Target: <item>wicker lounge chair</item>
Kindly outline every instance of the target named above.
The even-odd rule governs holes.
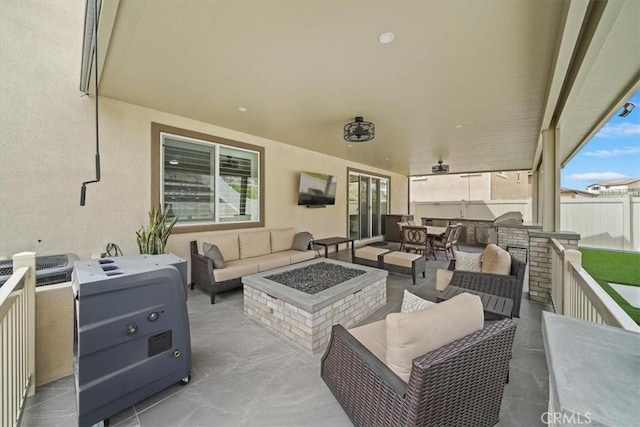
[[[526,267],[525,263],[511,257],[511,269],[508,275],[463,271],[455,270],[449,283],[449,285],[512,299],[513,303],[512,316],[519,317],[519,313],[524,285],[524,279]],[[451,259],[448,270],[454,270],[455,266],[455,259]]]
[[[333,326],[330,342],[321,362],[321,376],[354,424],[360,426],[489,426],[498,423],[505,382],[508,378],[509,362],[516,326],[513,320],[505,319],[424,355],[414,359],[408,383],[406,383],[340,325]]]

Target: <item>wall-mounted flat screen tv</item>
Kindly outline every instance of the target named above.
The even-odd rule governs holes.
[[[334,205],[337,185],[337,181],[334,176],[324,174],[308,172],[301,172],[299,179],[298,205],[317,206]]]

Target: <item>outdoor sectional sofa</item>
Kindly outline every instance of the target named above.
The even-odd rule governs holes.
[[[314,250],[308,250],[309,239],[310,233],[296,233],[294,228],[287,228],[249,232],[220,234],[190,242],[191,260],[191,289],[197,286],[207,291],[213,305],[217,293],[232,289],[241,287],[243,276],[257,273],[288,265],[313,259],[316,254]]]

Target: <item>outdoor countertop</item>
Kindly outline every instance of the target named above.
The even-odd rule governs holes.
[[[549,373],[550,395],[550,411],[555,411],[556,417],[561,417],[559,424],[567,425],[627,426],[636,425],[640,417],[640,333],[624,330],[620,328],[597,324],[543,311],[542,332]]]

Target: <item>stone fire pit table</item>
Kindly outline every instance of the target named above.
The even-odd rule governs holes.
[[[244,313],[269,329],[312,352],[324,346],[328,341],[332,325],[339,324],[349,328],[386,303],[386,283],[387,271],[369,267],[328,259],[320,258],[256,274],[243,277],[242,282],[244,286]],[[300,283],[300,276],[304,277],[307,270],[295,271],[312,266],[322,272],[325,268],[330,278],[341,275],[345,270],[335,272],[333,266],[338,266],[351,270],[348,274],[359,274],[324,290],[310,289],[314,294],[307,293],[277,282],[271,279],[286,281],[287,275],[282,279],[281,273],[291,273],[294,277],[289,277],[297,287],[304,287],[305,283]]]

